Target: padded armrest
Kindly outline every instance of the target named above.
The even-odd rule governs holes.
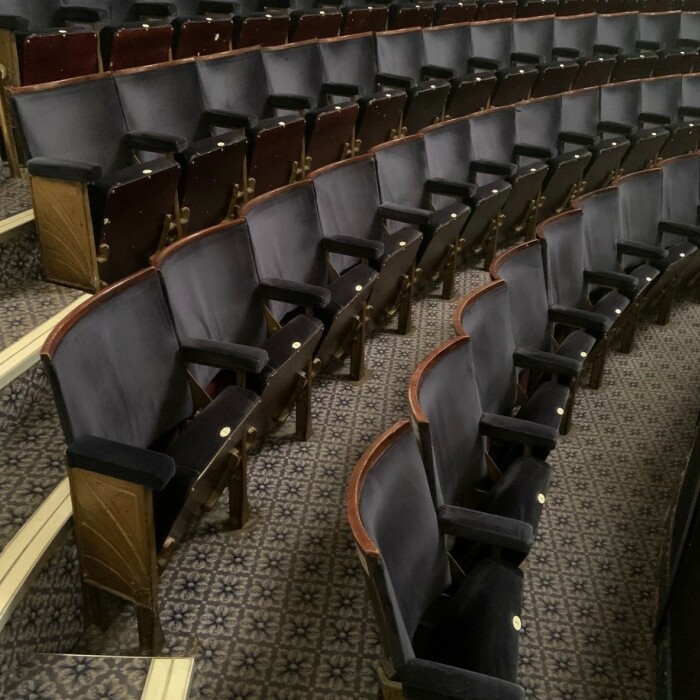
[[[589,146],[595,145],[598,139],[594,136],[580,132],[568,131],[563,131],[558,134],[558,141],[561,143],[568,143],[586,147]]]
[[[606,44],[593,44],[593,54],[603,54],[613,56],[617,56],[622,53],[622,47]]]
[[[581,55],[581,51],[577,49],[573,48],[563,47],[552,47],[552,58],[555,59],[561,57],[572,59],[578,59]]]
[[[327,288],[309,284],[274,278],[265,278],[258,284],[258,289],[261,295],[267,299],[280,301],[296,305],[323,308],[330,302],[331,294]]]
[[[467,61],[467,66],[468,70],[474,68],[480,68],[484,70],[497,70],[501,67],[499,61],[482,57],[470,57]]]
[[[531,369],[548,374],[572,378],[577,377],[580,373],[583,365],[583,361],[572,358],[561,356],[554,353],[543,351],[517,348],[513,354],[513,362],[515,366],[525,369]]]
[[[3,29],[18,33],[27,33],[29,30],[29,20],[21,16],[0,14],[0,29]]]
[[[522,521],[506,517],[455,506],[444,505],[439,508],[437,513],[439,529],[442,534],[455,536],[459,538],[505,548],[524,553],[528,553],[534,542],[534,532],[531,525]]]
[[[679,49],[700,49],[700,39],[694,39],[686,37],[679,37],[676,41],[676,47]]]
[[[656,41],[644,40],[637,40],[635,43],[635,50],[640,51],[660,51],[663,47],[661,43]]]
[[[640,123],[660,124],[664,125],[672,122],[671,116],[663,114],[650,112],[641,112],[638,118]]]
[[[490,413],[484,413],[481,418],[479,428],[482,435],[504,442],[527,446],[538,447],[551,450],[556,447],[559,432],[554,428],[527,420]]]
[[[207,339],[200,339],[185,337],[183,341],[179,352],[181,357],[185,362],[229,370],[238,370],[258,374],[264,369],[268,362],[268,353],[263,349],[251,346]]]
[[[233,14],[235,11],[235,7],[234,3],[227,0],[200,0],[198,11],[203,14],[212,13],[217,14]]]
[[[141,131],[131,131],[126,134],[127,145],[134,150],[139,150],[162,153],[180,153],[187,149],[188,144],[185,138],[161,133]]]
[[[600,271],[584,270],[584,278],[586,282],[616,289],[626,296],[634,295],[638,285],[638,281],[636,277],[622,272],[612,271]]]
[[[513,148],[513,158],[515,159],[519,157],[526,157],[540,159],[546,159],[550,158],[554,155],[549,148],[528,144],[524,144],[515,144]]]
[[[527,52],[512,52],[510,55],[511,63],[523,63],[531,65],[537,65],[543,62],[542,57],[536,54]]]
[[[205,116],[210,126],[232,129],[241,128],[252,129],[258,125],[258,119],[256,115],[252,114],[247,114],[218,109],[205,110]]]
[[[524,689],[516,684],[498,678],[459,668],[417,658],[413,658],[402,668],[403,692],[409,700],[416,698],[423,700],[525,700],[526,696]]]
[[[30,175],[52,179],[81,182],[86,183],[97,181],[102,177],[102,168],[99,164],[44,157],[37,157],[29,160],[27,164]]]
[[[679,106],[678,111],[679,117],[683,118],[687,117],[696,118],[700,118],[700,107],[686,106]]]
[[[407,89],[414,88],[416,84],[414,80],[409,77],[386,73],[376,73],[375,80],[378,85],[386,85],[392,87],[403,89]]]
[[[324,95],[336,96],[352,98],[363,93],[362,87],[354,84],[337,82],[325,82],[321,87],[321,94]]]
[[[665,259],[668,255],[668,251],[661,246],[641,243],[633,241],[619,241],[617,244],[617,252],[620,254],[640,257],[645,258],[651,261],[659,261]]]
[[[178,14],[177,5],[173,3],[156,1],[152,1],[150,2],[134,2],[133,7],[138,15],[146,15],[162,17],[174,16]]]
[[[607,133],[620,134],[628,136],[636,131],[635,127],[631,125],[607,120],[599,121],[596,129],[602,133]]]
[[[381,217],[388,219],[395,220],[403,223],[415,225],[422,225],[427,224],[433,212],[423,209],[403,206],[393,203],[385,203],[380,205],[379,212]]]
[[[421,67],[420,73],[421,79],[432,78],[450,80],[457,77],[457,73],[455,70],[445,67],[432,64],[426,64]]]
[[[700,226],[670,221],[659,221],[658,228],[659,233],[667,233],[685,236],[696,243],[700,241]]]
[[[477,192],[477,187],[472,183],[452,181],[442,178],[432,178],[426,181],[426,188],[429,193],[465,198],[473,196]]]
[[[313,102],[312,98],[308,96],[289,94],[272,94],[267,97],[267,102],[270,107],[293,110],[311,109],[313,106]]]
[[[95,436],[82,436],[67,447],[67,460],[70,467],[82,469],[129,482],[139,484],[158,492],[162,490],[174,475],[176,470],[175,461],[168,455],[151,450],[132,446]]]
[[[384,251],[384,244],[380,241],[370,240],[356,237],[340,235],[322,237],[321,244],[324,250],[328,252],[375,260],[380,259]]]
[[[516,164],[500,162],[482,159],[479,159],[470,161],[469,170],[470,179],[473,179],[475,173],[489,174],[504,177],[511,177],[516,175],[518,169]]]
[[[101,22],[107,19],[109,15],[108,11],[103,8],[81,6],[77,4],[75,5],[65,5],[60,7],[56,10],[55,17],[62,22],[77,22],[94,23]]]
[[[549,308],[548,313],[548,317],[551,322],[581,328],[589,332],[598,338],[603,337],[607,332],[611,325],[611,321],[604,315],[594,312],[582,309],[554,305]]]

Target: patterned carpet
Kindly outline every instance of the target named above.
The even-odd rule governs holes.
[[[350,469],[373,438],[407,413],[407,382],[418,361],[453,332],[451,318],[455,303],[428,296],[414,304],[415,330],[406,337],[383,331],[367,341],[368,378],[359,384],[325,374],[316,383],[313,408],[314,434],[306,444],[279,435],[251,458],[250,485],[254,521],[240,534],[221,529],[227,509],[225,499],[191,532],[166,569],[161,583],[161,608],[166,640],[165,654],[197,656],[196,697],[222,699],[368,699],[377,697],[374,670],[380,653],[373,618],[345,517],[345,490]],[[538,539],[527,566],[520,680],[531,698],[559,700],[652,698],[653,652],[650,641],[660,548],[700,402],[699,354],[700,306],[681,301],[666,328],[643,323],[634,352],[628,356],[613,352],[602,391],[581,390],[572,432],[552,456],[553,479]],[[0,407],[3,432],[0,497],[14,502],[0,511],[0,545],[7,539],[62,475],[60,434],[43,375],[37,367],[4,390]],[[27,658],[18,649],[131,654],[136,652],[135,620],[130,609],[122,608],[106,636],[79,636],[79,602],[73,546],[64,547],[0,637],[0,676]],[[62,662],[61,672],[33,665],[24,670],[32,679],[7,697],[127,697],[124,685],[76,657]],[[462,296],[488,278],[483,272],[471,270],[458,275],[457,295]],[[122,673],[142,674],[141,666]]]

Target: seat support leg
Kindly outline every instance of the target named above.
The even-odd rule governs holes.
[[[351,357],[350,376],[352,380],[357,381],[361,379],[365,374],[364,353],[365,340],[367,320],[367,305],[363,304],[360,316],[358,320],[358,326],[352,341],[351,352]]]
[[[232,529],[240,529],[247,523],[250,514],[247,485],[247,462],[248,440],[247,434],[242,439],[239,447],[232,451],[231,459],[235,460],[229,483],[229,519]]]
[[[305,372],[305,383],[296,400],[296,414],[295,418],[296,424],[296,438],[303,441],[309,440],[311,434],[312,419],[311,414],[311,407],[313,368],[312,362],[310,361]]]
[[[157,602],[154,601],[153,607],[149,608],[138,606],[136,610],[140,650],[143,655],[152,656],[159,654],[164,643],[164,637],[160,620]]]
[[[590,387],[594,389],[598,389],[602,386],[602,382],[607,355],[608,345],[608,339],[605,338],[598,342],[598,347],[592,362],[591,373],[589,384]]]

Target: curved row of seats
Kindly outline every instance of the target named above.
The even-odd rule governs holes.
[[[541,222],[536,239],[507,250],[491,266],[492,281],[459,302],[454,317],[457,336],[436,349],[417,367],[409,386],[411,421],[398,422],[371,445],[355,467],[348,492],[348,515],[376,614],[384,657],[379,674],[382,688],[409,698],[525,698],[525,690],[516,684],[524,575],[518,567],[532,548],[550,480],[549,452],[556,447],[558,431],[568,426],[575,388],[585,364],[592,362],[591,383],[598,386],[607,347],[618,336],[623,350],[630,351],[637,316],[652,307],[666,320],[675,290],[682,286],[700,292],[700,156],[692,155],[667,160],[658,168],[623,176],[613,185],[575,200],[573,209]]]
[[[358,85],[361,60],[373,45],[372,35],[224,55],[61,82],[49,86],[15,89],[11,96],[31,156],[28,165],[46,279],[95,290],[144,266],[152,253],[174,237],[215,224],[233,213],[245,200],[306,175],[308,171],[369,147],[397,133],[410,113],[416,130],[442,112],[451,85],[432,79],[424,88],[388,89],[352,100],[382,76],[371,69],[368,86]],[[489,238],[495,245],[499,228],[508,236],[563,208],[575,194],[603,185],[619,168],[628,173],[662,158],[695,150],[700,130],[694,121],[700,114],[700,76],[688,75],[620,83],[522,103],[519,107],[487,110],[425,130],[425,167],[416,177],[450,180],[418,196],[424,185],[412,186],[411,202],[402,202],[398,177],[380,177],[380,198],[430,210],[436,206],[433,196],[449,195],[468,202],[473,210],[489,191],[481,188],[498,177],[512,187],[505,204],[500,189],[489,206],[487,219],[475,224],[466,246],[480,246],[492,221],[500,222]],[[380,48],[419,33],[410,31],[376,38]],[[403,151],[376,145],[372,152],[379,161]],[[335,103],[319,107],[333,94]],[[461,24],[444,31],[459,31]]]

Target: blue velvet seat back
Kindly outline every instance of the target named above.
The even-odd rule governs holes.
[[[639,37],[638,16],[640,15],[636,12],[627,13],[609,14],[610,15],[599,14],[598,18],[596,36],[596,43],[605,44],[621,47],[624,53],[631,53],[635,51],[635,44]]]
[[[119,71],[113,75],[128,128],[135,131],[149,131],[186,138],[189,144],[212,135],[204,117],[204,105],[200,89],[196,66],[193,60],[187,59],[181,62],[156,66],[146,71]]]
[[[204,104],[207,109],[222,109],[261,117],[264,113],[269,90],[261,53],[259,49],[250,51],[231,53],[196,62]]]
[[[351,160],[323,172],[313,178],[316,203],[322,230],[324,236],[332,236],[343,235],[372,240],[382,240],[385,231],[382,219],[379,215],[380,200],[375,161],[371,158],[361,158]],[[342,272],[358,262],[356,258],[336,254],[332,254],[329,261],[338,272]]]
[[[428,178],[427,158],[422,137],[407,139],[395,141],[389,145],[378,150],[375,155],[378,178],[382,201],[418,208],[431,209],[431,203],[423,185]],[[392,232],[404,226],[401,222],[387,222],[388,229]]]
[[[587,14],[585,15],[577,15],[562,17],[555,17],[553,35],[553,42],[555,47],[572,48],[577,49],[582,52],[583,56],[590,55],[592,47],[595,41],[597,26],[597,15],[593,14]]]
[[[585,250],[583,228],[583,213],[575,210],[570,215],[545,222],[541,232],[544,242],[545,260],[549,303],[571,307],[581,307],[586,297],[586,288],[583,275],[585,267]]]
[[[418,400],[429,424],[429,439],[424,435],[423,452],[426,466],[430,471],[430,480],[434,486],[437,505],[456,504],[469,489],[487,477],[483,439],[480,434],[479,427],[482,411],[477,380],[472,354],[472,343],[467,337],[449,342],[449,347],[443,347],[439,355],[422,375],[422,380],[418,388]]]
[[[314,40],[285,46],[281,48],[272,48],[261,51],[270,89],[273,94],[289,94],[309,96],[314,100],[313,107],[317,106],[321,86],[324,81],[323,72],[318,42]]]
[[[467,61],[472,53],[470,39],[470,28],[467,23],[441,26],[423,29],[422,36],[425,62],[432,65],[443,66],[457,71],[457,75],[463,75],[467,70]]]
[[[567,93],[560,97],[561,108],[560,127],[562,131],[572,131],[592,135],[596,134],[598,122],[600,122],[599,91],[596,87]]]
[[[515,141],[515,110],[510,107],[480,114],[471,119],[471,125],[470,129],[471,135],[472,159],[487,159],[504,162],[510,162]]]
[[[654,80],[642,81],[640,92],[640,111],[658,113],[670,116],[672,121],[676,121],[677,117],[678,108],[681,104],[681,95],[682,85],[680,76],[671,76]]]
[[[661,213],[663,184],[661,170],[650,170],[637,173],[621,179],[618,183],[620,201],[619,214],[619,225],[621,239],[635,241],[651,245],[657,245],[658,222]],[[623,266],[627,267],[631,262],[638,263],[640,259],[627,256],[623,256]]]
[[[510,55],[512,51],[512,43],[511,20],[503,20],[484,23],[472,23],[470,35],[471,50],[473,56],[489,58],[500,62],[503,67],[510,66]]]
[[[663,48],[670,49],[675,46],[681,27],[681,11],[673,12],[649,13],[641,13],[639,16],[639,38],[646,41],[652,41],[659,42]]]
[[[378,72],[406,76],[419,82],[421,68],[424,64],[423,55],[423,42],[420,28],[416,28],[394,32],[383,32],[375,35]]]
[[[622,83],[602,86],[600,90],[600,120],[613,121],[631,125],[636,125],[638,121],[638,116],[641,110],[641,81],[631,81]]]
[[[508,296],[514,339],[516,347],[545,350],[549,348],[548,300],[542,250],[539,242],[534,241],[526,246],[520,246],[499,262],[498,275],[507,282],[509,291]]]
[[[178,343],[158,274],[153,268],[136,274],[136,281],[129,280],[94,306],[71,327],[55,350],[51,363],[52,380],[67,441],[90,435],[145,448],[191,415],[194,410],[185,369],[178,359]]]
[[[365,95],[375,92],[375,75],[377,71],[374,38],[371,33],[359,35],[330,41],[320,41],[319,45],[324,74],[327,81],[347,83],[362,87]]]
[[[284,188],[254,204],[245,215],[248,226],[252,248],[258,274],[261,280],[265,278],[276,278],[326,287],[329,281],[326,260],[320,245],[322,236],[314,198],[313,185],[308,181]],[[281,319],[294,308],[286,303],[273,301],[268,305],[275,318]]]
[[[663,182],[661,220],[692,225],[698,225],[700,213],[698,209],[700,190],[700,157],[693,155],[692,156],[668,160],[661,165]],[[666,245],[684,240],[683,237],[665,233],[663,241]]]
[[[166,253],[159,265],[165,284],[176,328],[180,337],[200,338],[256,346],[262,345],[267,335],[264,318],[263,301],[256,292],[259,282],[245,222],[226,224],[189,237],[181,244]],[[190,371],[201,386],[206,386],[219,370],[192,364]]]
[[[536,100],[532,100],[519,105],[515,112],[515,142],[547,147],[556,155],[557,151],[557,138],[560,131],[561,117],[561,99],[558,95]]]
[[[554,45],[554,18],[549,16],[529,18],[521,21],[514,21],[512,25],[512,51],[532,53],[541,56],[546,61],[551,60],[551,52]]]
[[[595,271],[614,271],[617,266],[617,242],[619,238],[619,194],[617,188],[606,188],[582,199],[577,206],[583,211],[583,225],[586,268]]]
[[[481,403],[484,412],[504,414],[509,414],[516,402],[516,373],[512,358],[515,347],[508,295],[507,285],[502,283],[492,283],[487,289],[483,288],[462,311],[461,321],[465,332],[470,336],[473,361]]]
[[[115,85],[110,73],[67,85],[15,95],[13,99],[31,157],[61,158],[76,161],[101,164],[105,175],[132,164],[133,159],[124,139],[127,129]]]
[[[398,668],[415,656],[411,641],[419,622],[427,607],[449,585],[450,579],[448,560],[442,537],[438,530],[434,508],[416,439],[408,426],[394,441],[368,471],[361,490],[359,508],[363,526],[380,551],[382,576],[379,584],[387,595],[381,597],[380,607],[388,604],[389,610],[382,610],[382,618],[389,627],[392,660]]]

